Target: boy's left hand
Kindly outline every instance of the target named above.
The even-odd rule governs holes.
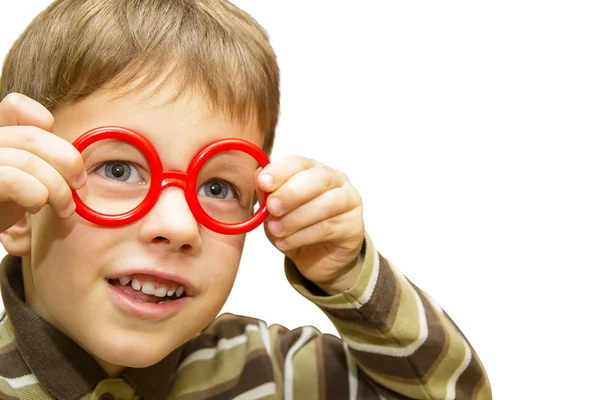
[[[291,156],[268,164],[258,175],[258,186],[260,190],[271,193],[267,201],[267,208],[270,214],[265,223],[265,231],[271,243],[293,261],[301,274],[329,294],[340,293],[353,285],[362,267],[355,262],[362,248],[365,233],[362,212],[362,198],[343,173],[312,160],[297,156]]]

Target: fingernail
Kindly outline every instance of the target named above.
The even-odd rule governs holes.
[[[84,186],[87,180],[87,175],[84,171],[78,178],[76,183],[78,188],[80,188]]]
[[[269,174],[265,173],[260,175],[260,179],[262,183],[264,188],[268,190],[271,189],[274,183],[273,177]]]
[[[267,200],[268,202],[268,208],[271,213],[275,215],[279,215],[282,212],[283,208],[281,201],[277,198],[273,197],[271,197]]]
[[[76,206],[75,202],[74,201],[70,201],[72,202],[64,209],[62,214],[63,218],[66,218],[70,216],[75,212]]]
[[[276,235],[281,233],[283,230],[282,224],[281,221],[275,221],[271,220],[273,221],[269,221],[269,227],[272,233]]]

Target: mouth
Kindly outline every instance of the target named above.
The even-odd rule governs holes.
[[[108,279],[109,284],[129,297],[140,302],[158,304],[163,304],[187,297],[186,291],[184,287],[176,282],[160,278],[146,274],[134,274],[111,279]]]
[[[159,277],[151,273],[151,271],[145,271],[149,273],[135,273],[127,275],[109,277],[105,280],[116,306],[122,311],[129,315],[146,320],[168,320],[178,314],[192,298],[193,294],[189,289],[193,287],[179,277],[168,276],[164,275]]]

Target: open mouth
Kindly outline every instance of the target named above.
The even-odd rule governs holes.
[[[181,299],[186,297],[186,293],[184,287],[175,282],[161,279],[151,275],[143,274],[136,274],[107,280],[111,285],[133,299],[142,302],[147,303],[162,304]]]

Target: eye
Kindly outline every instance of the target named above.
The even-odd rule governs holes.
[[[230,183],[221,180],[213,179],[200,186],[198,190],[198,196],[205,196],[214,198],[219,199],[230,199],[237,198],[235,190]]]
[[[131,163],[124,161],[111,161],[103,164],[98,167],[95,172],[99,173],[104,178],[121,182],[136,183],[142,183],[144,180],[136,168]]]

